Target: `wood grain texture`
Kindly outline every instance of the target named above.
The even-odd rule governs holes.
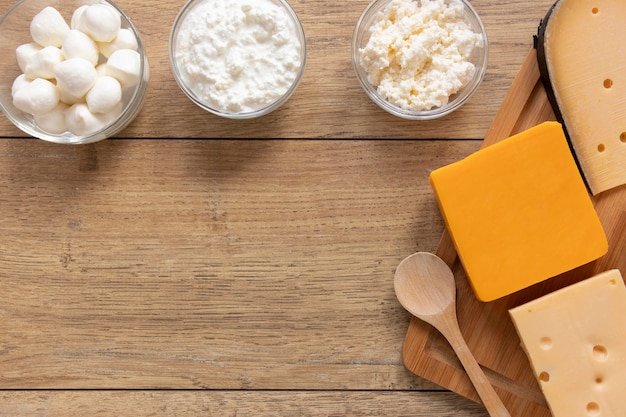
[[[270,417],[323,417],[334,416],[357,417],[401,416],[424,417],[487,417],[481,406],[455,394],[444,392],[408,392],[348,391],[332,392],[264,391],[59,391],[40,391],[36,392],[0,392],[0,415],[15,417],[82,417],[86,415],[101,417],[196,416],[213,417],[247,416]]]
[[[392,415],[486,417],[482,407],[454,394],[434,391],[438,387],[408,372],[401,363],[400,348],[409,317],[393,298],[392,273],[402,254],[420,248],[433,251],[443,228],[426,181],[429,170],[476,150],[478,141],[155,141],[115,140],[82,147],[62,147],[35,140],[0,140],[0,205],[3,215],[0,239],[0,316],[0,416],[145,415],[367,416]]]
[[[392,272],[404,255],[417,249],[434,250],[443,228],[427,179],[431,169],[467,155],[481,144],[477,141],[156,141],[110,140],[82,147],[65,147],[30,139],[0,141],[0,207],[3,214],[0,241],[0,316],[0,388],[170,388],[253,389],[405,389],[434,387],[404,370],[400,350],[409,317],[395,300]]]
[[[131,125],[118,135],[122,137],[156,138],[317,138],[321,139],[362,138],[392,139],[403,138],[483,138],[503,99],[505,93],[519,67],[536,31],[536,27],[552,0],[539,0],[531,3],[518,0],[497,1],[493,0],[475,0],[471,2],[480,14],[486,28],[489,39],[489,64],[485,80],[474,97],[456,113],[436,121],[418,122],[399,119],[378,108],[363,92],[355,78],[350,56],[351,37],[358,18],[368,4],[369,0],[352,0],[345,2],[294,0],[290,2],[302,22],[307,40],[307,62],[304,77],[295,93],[284,106],[267,116],[255,120],[239,121],[223,119],[203,111],[186,98],[174,80],[170,70],[168,55],[168,40],[171,27],[184,2],[153,2],[122,0],[115,2],[126,11],[141,34],[146,47],[151,73],[147,97],[143,110]],[[4,136],[21,136],[20,132],[3,116],[0,120],[0,134]],[[12,0],[0,0],[0,12],[4,13],[12,4]]]

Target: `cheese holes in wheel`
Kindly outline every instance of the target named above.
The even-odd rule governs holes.
[[[603,362],[607,360],[608,358],[608,351],[606,347],[601,345],[595,345],[592,351],[594,360],[598,361],[599,362]]]
[[[588,415],[591,416],[596,416],[600,415],[600,411],[601,411],[600,407],[598,403],[592,401],[592,402],[587,403],[586,410]]]
[[[626,171],[623,167],[626,156],[626,147],[619,146],[618,137],[625,128],[622,116],[626,110],[626,103],[623,99],[626,76],[620,69],[626,65],[626,43],[622,42],[626,34],[626,27],[623,23],[626,15],[626,2],[621,0],[557,0],[540,23],[536,39],[537,58],[543,84],[558,121],[562,123],[571,146],[589,190],[594,195],[626,183]],[[621,116],[617,117],[605,117],[609,114]]]

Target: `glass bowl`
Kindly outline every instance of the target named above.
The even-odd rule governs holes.
[[[101,0],[22,0],[15,3],[0,19],[0,56],[6,57],[0,61],[0,107],[9,120],[18,128],[29,135],[47,141],[63,144],[84,144],[96,142],[115,135],[127,126],[139,113],[144,103],[149,77],[148,61],[138,32],[127,15],[111,1]],[[106,41],[96,35],[90,34],[91,40],[102,39],[97,45],[94,68],[110,61],[100,52],[107,48],[106,56],[118,48],[134,49],[139,55],[132,53],[132,71],[129,66],[129,59],[119,53],[114,60],[121,65],[111,65],[121,72],[117,79],[125,78],[120,83],[121,96],[116,95],[113,101],[109,100],[110,107],[101,107],[93,114],[93,107],[89,107],[89,114],[85,113],[87,107],[86,94],[83,96],[73,95],[70,99],[67,93],[61,94],[62,108],[68,108],[80,105],[80,110],[73,111],[73,125],[82,127],[63,131],[59,120],[65,120],[66,110],[60,111],[53,116],[39,115],[35,116],[14,106],[13,91],[15,80],[26,72],[18,64],[16,49],[20,46],[34,42],[30,28],[33,18],[49,6],[57,10],[67,25],[74,29],[79,29],[72,22],[73,13],[81,6],[103,4],[111,6],[120,16],[120,29],[124,29],[124,35],[116,37],[114,41]],[[35,119],[42,121],[46,116],[49,124],[51,119],[57,128],[42,129]],[[61,91],[56,78],[47,79]],[[113,75],[109,72],[97,72],[101,75]],[[65,53],[60,59],[67,60]],[[102,66],[97,71],[105,71]],[[115,104],[114,110],[109,109]],[[99,21],[106,21],[100,17]]]
[[[224,2],[217,0],[190,0],[181,9],[172,27],[169,42],[169,58],[172,73],[180,88],[191,101],[201,108],[216,115],[232,119],[248,119],[266,115],[284,104],[295,91],[303,76],[306,60],[306,41],[302,26],[295,12],[286,0],[239,0]]]
[[[396,116],[412,120],[426,120],[438,118],[453,112],[467,102],[476,91],[483,80],[487,65],[488,46],[486,32],[481,20],[474,8],[465,0],[374,0],[365,9],[358,20],[353,33],[351,47],[352,64],[359,84],[372,101],[386,111]],[[385,22],[384,30],[380,25]]]

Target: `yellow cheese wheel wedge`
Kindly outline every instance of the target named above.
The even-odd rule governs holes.
[[[536,43],[538,60],[543,83],[558,120],[562,122],[589,189],[594,195],[626,183],[626,0],[559,0],[552,7],[540,25]]]
[[[626,402],[624,396],[626,382],[626,288],[619,270],[610,270],[510,310],[510,314],[539,384],[554,417],[626,416]]]
[[[482,149],[462,160],[432,171],[430,181],[446,225],[475,294],[480,301],[492,301],[597,259],[607,252],[608,244],[604,231],[576,165],[560,124],[556,122],[546,122]]]

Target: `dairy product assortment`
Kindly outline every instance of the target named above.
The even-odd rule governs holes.
[[[366,70],[369,81],[385,99],[406,110],[427,110],[447,104],[451,96],[460,91],[472,78],[476,69],[471,57],[474,50],[483,46],[482,34],[475,33],[464,14],[464,5],[458,0],[392,0],[377,16],[375,21],[370,28],[370,37],[366,45],[359,50],[359,63]]]
[[[47,6],[34,16],[30,23],[31,42],[16,47],[16,60],[22,72],[14,81],[11,92],[15,108],[32,115],[35,122],[41,129],[51,134],[61,134],[68,131],[75,135],[88,135],[106,126],[122,112],[124,105],[124,94],[135,86],[140,76],[141,66],[137,39],[130,29],[122,28],[120,13],[108,4],[94,4],[81,6],[73,11],[69,25],[57,9]]]
[[[610,249],[603,226],[622,228],[619,204],[612,215],[604,211],[601,223],[591,198],[626,184],[626,103],[623,99],[622,69],[625,64],[623,39],[626,4],[621,0],[557,0],[540,23],[536,41],[538,65],[549,101],[559,122],[545,122],[482,149],[462,160],[432,171],[430,180],[445,223],[476,299],[485,302],[495,301],[548,279],[570,272],[581,281],[533,299],[530,291],[521,296],[527,301],[518,306],[506,307],[536,380],[554,417],[624,416],[626,408],[622,393],[626,378],[626,341],[624,334],[626,311],[626,286],[620,269],[599,270],[607,259],[610,266],[614,257],[620,258],[621,241]],[[584,271],[594,271],[591,277],[583,276]]]
[[[621,17],[626,16],[626,7],[622,0],[610,0],[598,7],[586,0],[559,0],[540,28],[540,61],[558,115],[568,124],[546,121],[431,173],[430,181],[446,225],[476,298],[484,302],[496,300],[602,257],[609,250],[606,237],[573,157],[578,157],[594,195],[626,182],[623,115],[619,72],[609,73],[599,56],[616,56],[618,69],[626,65],[620,37],[606,35],[623,32]],[[18,46],[14,52],[21,73],[13,82],[11,93],[15,107],[31,115],[40,128],[52,134],[71,133],[84,136],[103,127],[123,111],[125,94],[137,84],[141,69],[137,38],[130,29],[122,28],[119,12],[104,3],[77,7],[68,22],[54,7],[45,7],[29,22],[32,41]],[[611,270],[509,310],[510,315],[537,379],[555,417],[623,415],[626,409],[618,391],[625,383],[626,340],[620,332],[626,315],[626,288],[619,270]],[[301,69],[303,49],[296,25],[287,11],[268,0],[201,0],[186,14],[176,38],[176,61],[183,79],[199,98],[220,111],[237,113],[254,112],[275,102],[292,86]],[[407,110],[426,110],[445,105],[472,77],[476,69],[470,57],[485,41],[465,20],[463,4],[457,0],[392,0],[377,17],[368,42],[358,53],[370,81],[387,100]],[[582,22],[594,24],[593,37],[579,31]],[[573,155],[567,141],[574,143]]]
[[[609,243],[560,123],[549,120],[479,150],[464,159],[434,170],[430,175],[430,180],[446,226],[474,294],[479,301],[491,302],[594,261],[608,253]],[[623,416],[626,410],[622,392],[626,379],[626,287],[619,269],[610,269],[587,278],[578,273],[580,281],[516,306],[506,307],[538,384],[554,417],[570,417]]]
[[[124,94],[136,84],[140,69],[137,40],[131,30],[120,27],[120,14],[106,3],[78,6],[68,21],[53,7],[46,7],[33,17],[30,26],[32,42],[17,46],[16,55],[22,74],[15,82],[12,91],[15,107],[32,115],[36,123],[47,132],[57,134],[67,131],[80,135],[100,129],[119,114]],[[304,64],[305,46],[297,22],[285,7],[268,0],[199,0],[187,10],[176,33],[174,60],[184,90],[202,105],[223,113],[242,114],[257,112],[281,100],[298,79]],[[372,30],[370,42],[361,52],[361,64],[367,69],[370,79],[389,100],[402,107],[413,110],[428,109],[442,106],[471,79],[476,69],[471,61],[472,51],[484,45],[482,35],[473,32],[464,15],[464,5],[458,0],[393,0]],[[33,88],[23,88],[37,79]],[[57,87],[56,92],[41,79]]]
[[[295,82],[301,68],[301,56],[304,46],[300,41],[294,21],[285,9],[269,0],[203,0],[192,6],[180,25],[175,42],[175,60],[183,81],[199,100],[208,106],[220,111],[232,113],[247,113],[263,109],[280,99]]]

